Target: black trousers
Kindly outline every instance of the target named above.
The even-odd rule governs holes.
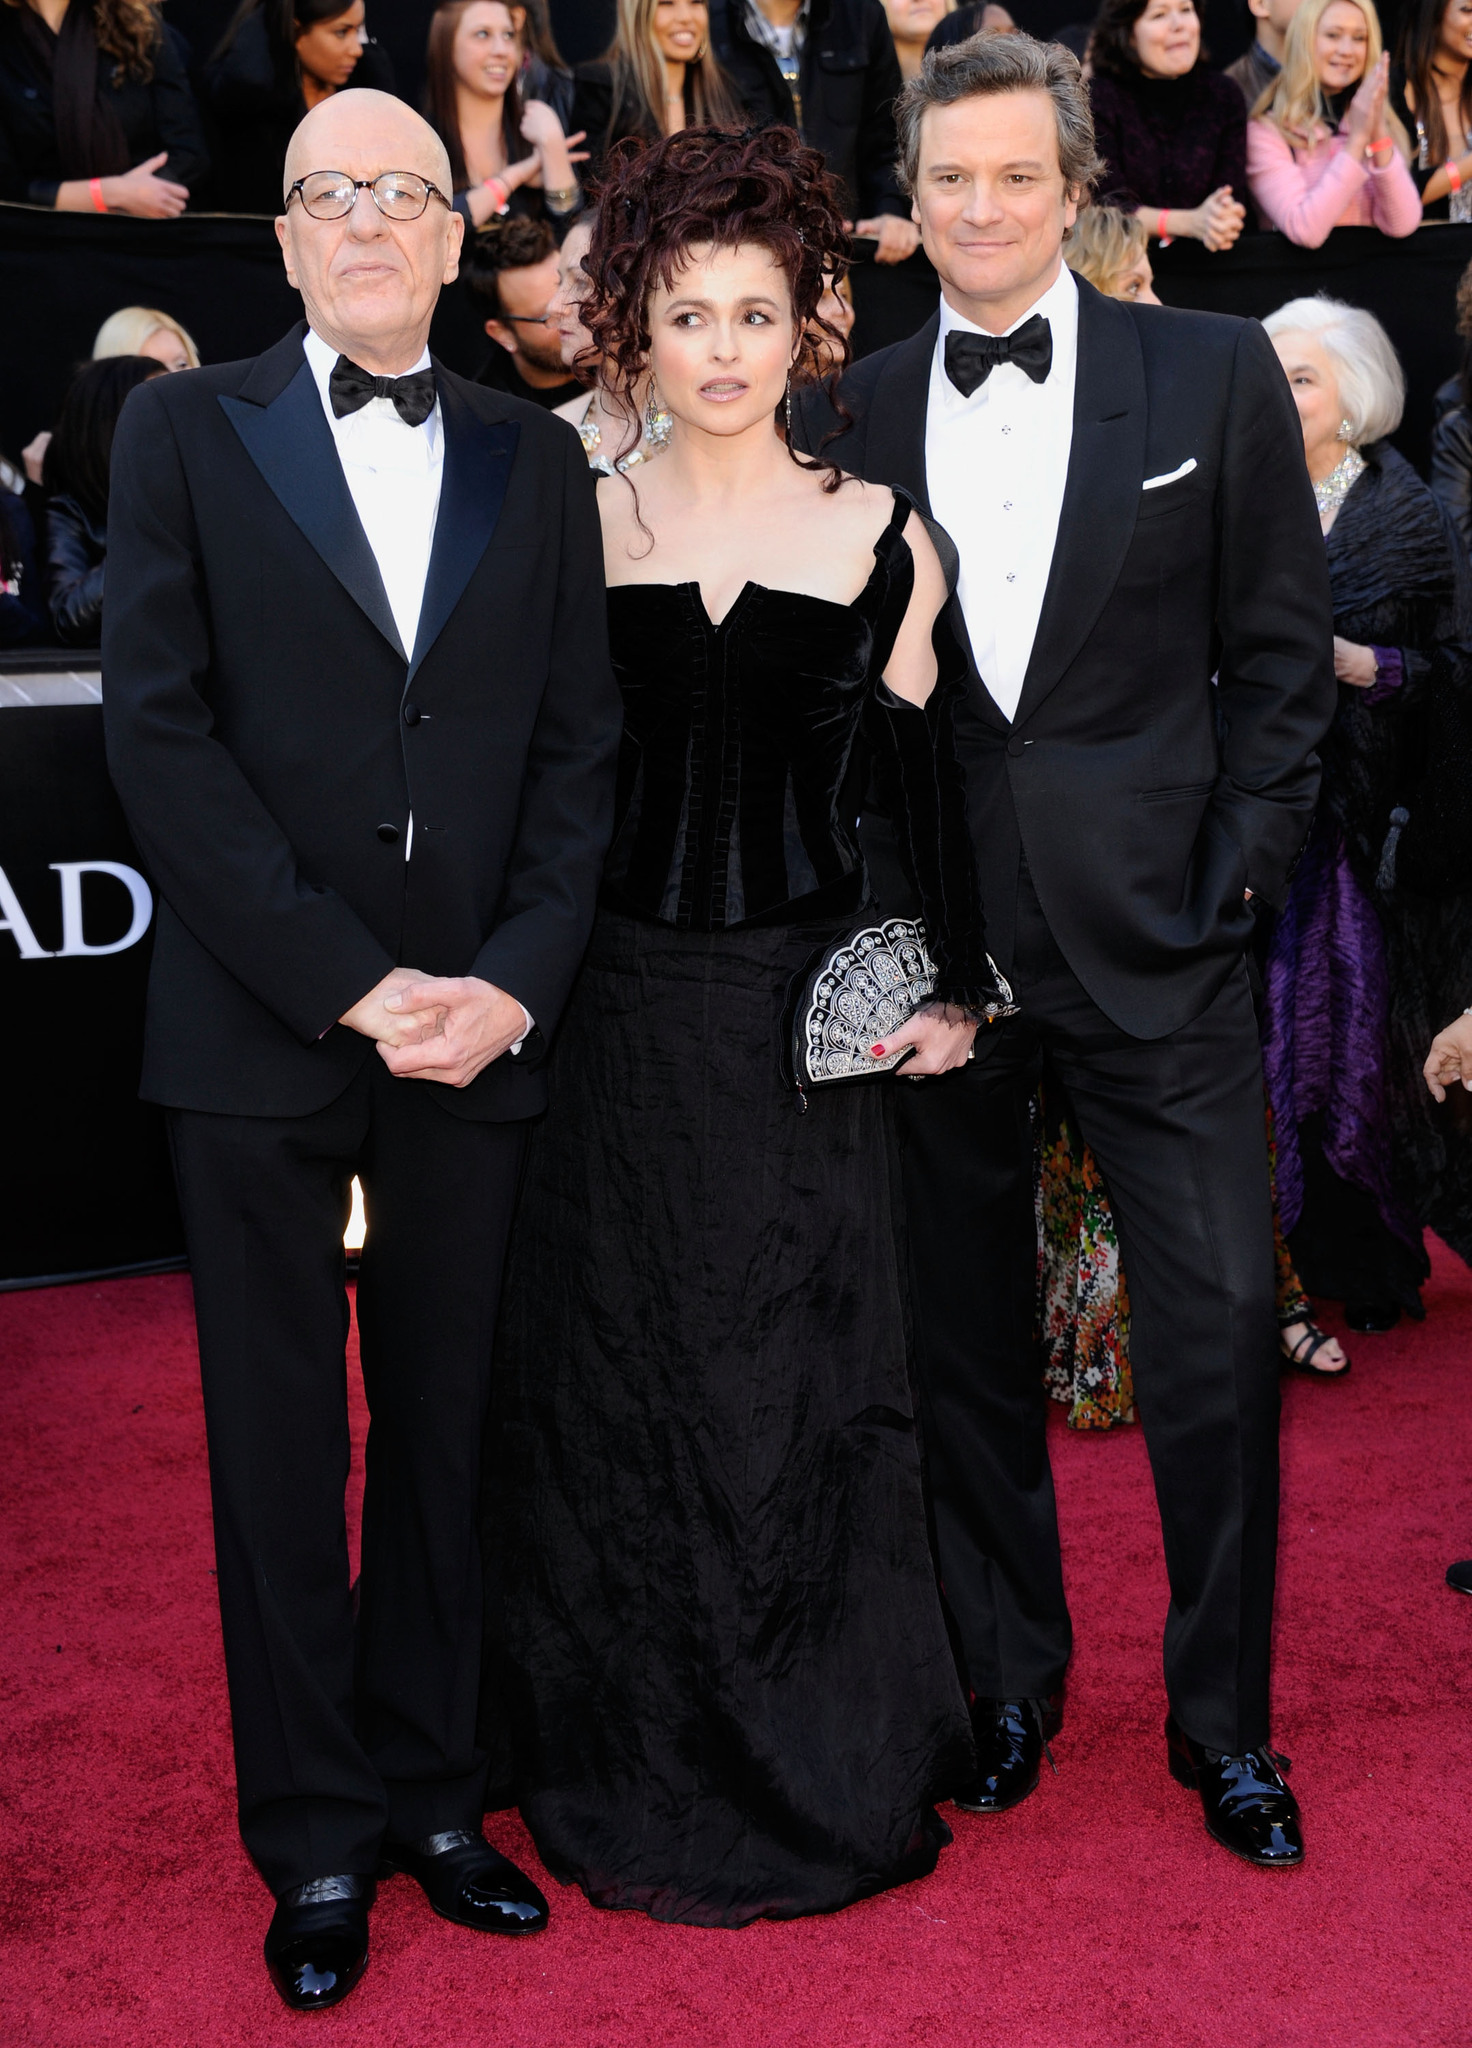
[[[1131,1039],[1094,1005],[1057,948],[1024,868],[1012,976],[1022,1012],[965,1071],[898,1088],[922,1408],[941,1575],[973,1692],[995,1698],[1043,1697],[1059,1690],[1072,1645],[1045,1431],[1047,1404],[1036,1343],[1036,1247],[1028,1102],[1041,1051],[1049,1053],[1109,1189],[1131,1301],[1131,1364],[1162,1524],[1171,1595],[1165,1630],[1165,1680],[1172,1708],[1188,1735],[1214,1749],[1237,1754],[1268,1741],[1270,1642],[1276,1561],[1279,1397],[1273,1250],[1260,1049],[1245,963],[1200,1018],[1160,1041]]]
[[[276,1894],[320,1875],[375,1872],[381,1840],[480,1825],[488,1756],[475,1737],[484,1609],[477,1508],[492,1345],[505,1250],[524,1151],[525,1125],[462,1121],[433,1098],[439,1084],[392,1078],[375,1054],[340,1098],[311,1116],[282,1120],[172,1111],[171,1139],[192,1268],[210,1460],[219,1593],[231,1706],[242,1838]],[[370,1409],[358,1613],[352,1614],[344,1504],[350,1456],[344,1345],[350,1324],[341,1241],[355,1172],[362,1181],[369,1226],[357,1293],[363,1380]]]

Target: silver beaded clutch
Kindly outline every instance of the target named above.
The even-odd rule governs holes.
[[[891,1070],[909,1055],[906,1047],[876,1059],[869,1050],[903,1026],[932,997],[937,971],[927,946],[924,924],[899,918],[857,928],[829,947],[807,974],[792,1012],[791,1067],[799,1090],[829,1082],[871,1076]],[[987,1022],[1016,1013],[1011,988],[989,959],[1001,1000],[986,1005]]]

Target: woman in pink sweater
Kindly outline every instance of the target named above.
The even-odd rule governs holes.
[[[1260,97],[1248,126],[1247,167],[1249,189],[1263,226],[1277,228],[1300,246],[1319,247],[1336,226],[1371,226],[1396,237],[1410,235],[1422,220],[1419,195],[1408,166],[1409,144],[1387,103],[1388,65],[1372,0],[1305,0],[1289,26],[1282,72]]]

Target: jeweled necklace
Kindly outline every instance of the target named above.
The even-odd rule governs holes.
[[[673,418],[665,408],[652,406],[647,411],[641,430],[641,441],[628,456],[615,460],[601,453],[602,439],[600,426],[592,416],[593,400],[590,396],[589,408],[576,428],[591,467],[606,475],[621,474],[649,460],[667,446]]]
[[[1316,503],[1321,516],[1332,510],[1336,511],[1343,503],[1352,487],[1367,466],[1358,449],[1350,446],[1338,464],[1324,479],[1313,486]]]

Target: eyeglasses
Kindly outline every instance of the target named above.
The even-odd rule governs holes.
[[[389,170],[372,180],[356,180],[341,171],[319,171],[297,180],[287,191],[284,204],[288,208],[293,197],[299,197],[307,214],[317,220],[334,220],[346,217],[354,208],[359,190],[368,190],[382,216],[396,222],[408,222],[421,218],[432,196],[450,208],[451,203],[433,183],[413,173]]]
[[[506,313],[501,316],[506,321],[517,324],[551,325],[555,323],[550,309],[541,316],[519,316]]]

